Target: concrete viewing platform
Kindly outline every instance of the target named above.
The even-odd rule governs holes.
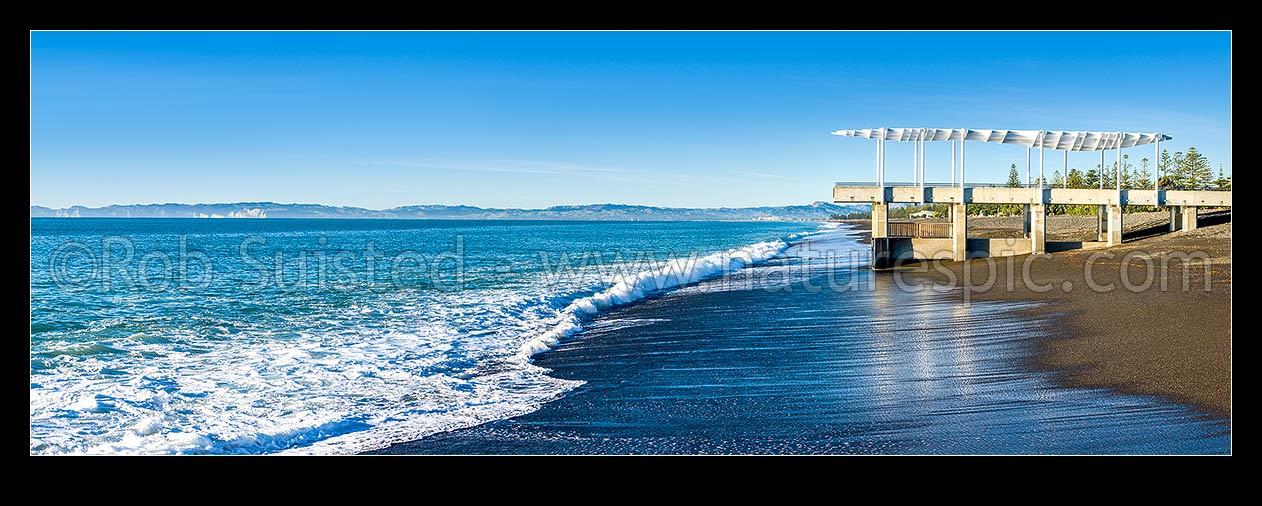
[[[1152,145],[1154,160],[1161,160],[1161,142],[1173,139],[1161,132],[1125,132],[975,129],[963,128],[879,128],[836,130],[831,135],[876,141],[875,183],[838,183],[833,190],[834,203],[872,203],[872,224],[873,268],[883,268],[902,258],[964,260],[968,258],[1016,255],[1121,244],[1122,236],[1123,206],[1165,206],[1171,211],[1170,230],[1197,228],[1197,207],[1231,207],[1231,191],[1161,189],[1160,184],[1164,167],[1159,162],[1151,189],[1122,189],[1123,148]],[[1023,187],[965,184],[966,146],[970,142],[1012,145],[1026,148],[1026,177]],[[1044,167],[1045,150],[1061,151],[1064,174],[1070,174],[1069,153],[1098,152],[1100,173],[1112,172],[1113,189],[1104,188],[1104,177],[1100,177],[1100,188],[1048,188]],[[1023,207],[1023,238],[967,238],[967,206],[971,204],[1005,204]],[[1095,241],[1049,243],[1046,239],[1046,205],[1097,205],[1097,232]],[[889,203],[948,204],[951,218],[950,226],[903,224],[891,229],[889,219]],[[950,184],[926,184],[925,145],[930,142],[950,142]],[[887,141],[912,145],[911,183],[889,183],[886,177]],[[1037,180],[1032,171],[1035,148],[1038,162]],[[1115,153],[1115,164],[1106,164],[1106,154]]]
[[[1110,246],[1122,243],[1122,205],[1167,206],[1171,214],[1170,231],[1196,229],[1198,207],[1230,208],[1232,192],[1205,190],[1117,190],[1113,189],[1021,188],[982,186],[863,186],[841,183],[833,189],[833,202],[838,203],[872,203],[873,268],[884,268],[901,259],[947,259],[959,261],[969,258],[1008,256]],[[967,238],[967,208],[968,204],[1009,204],[1023,206],[1023,238]],[[1046,240],[1046,206],[1052,204],[1097,205],[1097,236],[1095,241],[1063,241],[1051,242]],[[890,203],[946,204],[950,206],[950,223],[889,223],[889,207]]]

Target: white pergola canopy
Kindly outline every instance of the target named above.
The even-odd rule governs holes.
[[[1154,160],[1160,160],[1160,143],[1173,137],[1160,133],[1068,131],[1028,130],[1002,130],[951,128],[886,128],[834,130],[832,135],[876,140],[876,175],[878,186],[885,187],[885,141],[910,142],[914,143],[913,172],[913,184],[923,189],[925,185],[925,143],[931,141],[952,141],[951,168],[951,185],[964,188],[965,141],[971,141],[1026,146],[1026,187],[1032,186],[1031,163],[1031,148],[1039,147],[1038,162],[1038,188],[1045,188],[1043,150],[1050,149],[1063,152],[1064,174],[1069,175],[1069,151],[1096,151],[1100,153],[1100,170],[1106,170],[1105,151],[1117,150],[1117,162],[1113,167],[1116,190],[1121,191],[1122,148],[1153,144],[1155,149]],[[1160,169],[1158,165],[1158,173],[1153,182],[1153,190],[1159,190]],[[1068,177],[1063,177],[1063,183],[1067,189]],[[1100,178],[1100,189],[1103,190],[1104,178]]]
[[[871,128],[833,131],[832,135],[906,142],[917,141],[958,141],[962,140],[1017,145],[1067,151],[1099,151],[1133,147],[1173,139],[1167,135],[1159,133],[1062,131],[972,129],[958,128]]]

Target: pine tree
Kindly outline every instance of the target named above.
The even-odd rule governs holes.
[[[1122,163],[1119,176],[1121,181],[1120,187],[1124,189],[1131,188],[1131,178],[1130,173],[1133,166],[1129,161],[1129,154],[1124,154],[1122,158]]]
[[[1064,181],[1061,173],[1057,169],[1053,174],[1051,181],[1051,187],[1058,188],[1062,186]]]
[[[1199,153],[1195,147],[1189,147],[1184,160],[1186,167],[1186,183],[1189,188],[1196,189],[1206,189],[1211,187],[1213,180],[1212,170],[1208,159]]]
[[[1152,176],[1149,170],[1149,159],[1145,157],[1141,159],[1141,169],[1134,177],[1132,181],[1134,188],[1147,189],[1152,187]]]
[[[1161,179],[1167,177],[1171,167],[1172,161],[1168,150],[1162,150],[1156,171],[1156,178]]]
[[[1015,163],[1011,164],[1006,186],[1010,188],[1018,188],[1023,186],[1020,179]]]
[[[1187,189],[1187,169],[1185,161],[1185,156],[1183,152],[1175,152],[1172,158],[1170,166],[1167,173],[1171,188],[1176,189]]]
[[[1225,190],[1229,191],[1231,187],[1230,177],[1224,177],[1223,166],[1220,163],[1218,170],[1218,174],[1216,179],[1214,182],[1214,186],[1219,190]]]
[[[1083,177],[1083,183],[1084,187],[1089,188],[1098,188],[1100,180],[1099,179],[1098,169],[1094,168],[1087,171]]]
[[[1083,177],[1082,172],[1078,169],[1074,168],[1069,170],[1066,184],[1071,188],[1080,188],[1084,187]]]

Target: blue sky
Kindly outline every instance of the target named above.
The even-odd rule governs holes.
[[[1231,173],[1230,33],[981,33],[811,32],[699,33],[245,32],[36,32],[31,34],[31,204],[55,207],[125,203],[278,201],[381,208],[414,204],[464,204],[504,208],[607,202],[672,206],[782,205],[829,199],[834,180],[873,180],[875,149],[870,141],[829,136],[832,129],[904,126],[1166,132],[1171,152],[1193,146]],[[1012,162],[1024,171],[1024,148],[970,142],[967,169],[970,181],[1003,181]],[[926,168],[929,182],[950,180],[948,143],[930,143]],[[887,179],[911,179],[911,145],[890,143]],[[1097,164],[1098,153],[1070,154],[1071,167]],[[1124,151],[1136,159],[1153,154],[1147,146]],[[1048,153],[1047,172],[1062,165],[1060,154]]]

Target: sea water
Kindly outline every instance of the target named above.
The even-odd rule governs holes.
[[[601,311],[706,279],[724,276],[778,255],[795,239],[821,228],[815,223],[565,222],[362,220],[33,219],[31,226],[31,321],[30,450],[36,454],[166,454],[349,453],[527,413],[581,385],[582,381],[557,379],[532,363],[532,356],[581,331],[584,322]]]
[[[41,454],[485,453],[1225,453],[1231,447],[1229,422],[1160,398],[1057,385],[1055,374],[1029,368],[1034,342],[1053,335],[1059,313],[1021,314],[1028,302],[970,302],[955,291],[919,290],[867,269],[867,250],[846,227],[820,223],[574,222],[327,220],[33,219],[31,251],[31,453]]]

